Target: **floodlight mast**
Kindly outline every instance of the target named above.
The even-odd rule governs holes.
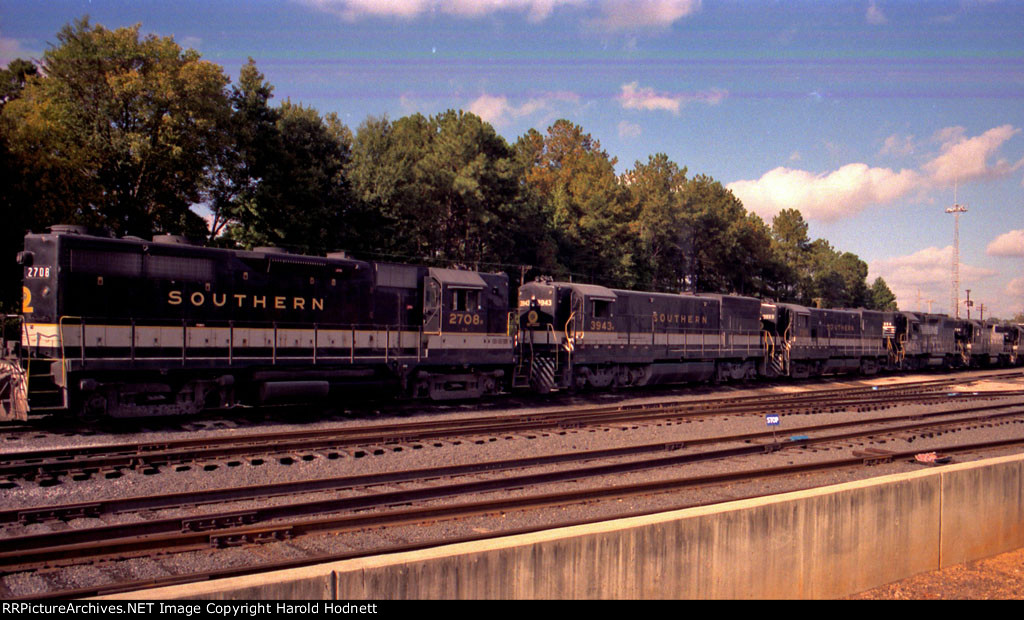
[[[956,318],[959,318],[959,297],[958,295],[960,282],[959,271],[959,217],[961,213],[965,213],[969,210],[964,206],[956,203],[954,206],[946,209],[945,213],[953,213],[955,221],[954,228],[954,238],[952,264],[952,283],[951,304]]]

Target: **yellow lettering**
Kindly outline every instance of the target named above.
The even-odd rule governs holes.
[[[240,308],[241,308],[244,300],[247,296],[248,295],[242,294],[236,294],[232,296],[237,300],[238,306]]]
[[[285,309],[285,297],[278,296],[274,298],[274,309]]]
[[[191,303],[195,306],[201,306],[205,301],[205,296],[200,292],[196,292],[191,295],[190,299]]]
[[[33,308],[31,305],[31,298],[32,296],[30,291],[27,287],[23,287],[23,303],[22,312],[27,314],[33,312]]]
[[[180,305],[182,302],[182,296],[181,291],[171,290],[173,291],[169,291],[168,300],[169,305]]]
[[[323,310],[324,305],[323,302],[323,298],[312,298],[312,306],[314,310]]]
[[[266,297],[262,296],[258,297],[254,296],[253,299],[253,307],[259,307],[266,308]]]
[[[227,294],[222,294],[219,302],[217,298],[217,294],[213,294],[212,297],[214,305],[218,307],[222,307],[226,304]]]
[[[293,309],[304,309],[305,302],[304,298],[296,297],[293,300]]]

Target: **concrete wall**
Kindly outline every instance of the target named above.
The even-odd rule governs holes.
[[[472,543],[399,554],[358,559],[293,570],[133,593],[120,598],[286,599],[442,599],[695,598],[830,598],[855,593],[926,571],[992,555],[1024,546],[1023,455],[936,468],[794,493]]]

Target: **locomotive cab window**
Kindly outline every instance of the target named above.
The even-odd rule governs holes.
[[[455,289],[453,292],[453,299],[452,310],[457,311],[470,311],[478,309],[479,291],[466,289]]]
[[[592,315],[595,318],[609,318],[611,315],[611,305],[609,301],[603,300],[593,300]]]

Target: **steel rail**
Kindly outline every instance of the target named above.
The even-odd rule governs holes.
[[[769,440],[774,440],[776,433],[771,430],[747,433],[661,442],[642,445],[439,467],[299,481],[157,495],[16,508],[0,511],[0,525],[24,524],[80,518],[98,518],[104,515],[187,507],[235,501],[265,499],[271,497],[333,491],[395,483],[404,483],[538,466],[590,461],[672,451],[695,446]],[[1024,414],[1021,404],[997,404],[956,410],[909,414],[870,420],[854,420],[788,428],[785,433],[795,436],[866,425],[886,425],[913,420],[934,420],[895,427],[872,428],[843,435],[809,437],[805,440],[784,440],[787,444],[810,445],[821,442],[875,434],[897,432],[1010,417]],[[708,458],[720,458],[717,453],[703,453]],[[1018,409],[1001,413],[991,412],[1014,407]],[[990,412],[970,417],[960,416],[980,412]]]
[[[515,432],[548,428],[576,428],[589,424],[606,424],[682,415],[732,415],[750,413],[749,408],[756,406],[758,415],[768,411],[788,410],[790,401],[773,397],[772,402],[752,402],[726,407],[712,403],[678,403],[677,408],[641,406],[627,408],[617,407],[589,408],[579,412],[552,412],[532,414],[381,425],[366,427],[321,429],[166,441],[138,444],[118,444],[0,454],[0,478],[53,478],[79,472],[89,475],[124,468],[156,467],[229,457],[303,450],[339,449],[370,444],[388,444],[444,438],[456,433],[469,434]],[[817,406],[819,410],[870,406],[878,397],[893,400],[893,395],[872,390],[869,400],[845,399]],[[1016,391],[1002,392],[955,392],[957,399],[990,399],[1021,394]],[[913,401],[944,400],[952,397],[948,393],[907,397]]]
[[[630,462],[453,484],[444,486],[385,492],[370,496],[358,496],[187,517],[182,517],[8,538],[4,539],[5,552],[0,552],[0,574],[35,568],[75,563],[83,560],[145,555],[158,549],[162,552],[194,550],[203,546],[222,546],[279,540],[310,533],[311,524],[360,522],[362,516],[336,517],[306,522],[268,522],[344,510],[359,511],[463,495],[531,487],[536,485],[635,472],[707,460],[777,451],[789,447],[847,440],[851,438],[916,429],[928,425],[919,423],[899,428],[872,429],[784,443],[759,444]],[[831,468],[854,462],[870,463],[915,455],[919,450],[889,452],[869,449],[853,459],[837,459],[793,466],[755,470],[757,478],[772,472],[792,472]],[[751,475],[749,471],[727,473],[639,484],[637,488],[649,489],[668,484],[671,488],[734,480]],[[1005,440],[940,448],[943,452],[1024,443],[1024,437]],[[390,523],[390,513],[372,512],[369,523]],[[569,497],[602,497],[603,487]],[[498,504],[482,502],[487,505],[515,506],[518,500],[497,500]],[[433,515],[435,508],[427,507],[421,510],[427,515]],[[1003,415],[1022,415],[1023,411],[1014,411]],[[964,420],[950,420],[942,423],[960,423]],[[635,485],[624,485],[613,489],[631,488]],[[533,506],[533,499],[521,500]]]

